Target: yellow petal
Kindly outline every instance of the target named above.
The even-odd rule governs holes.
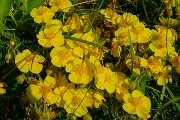
[[[131,99],[131,95],[132,94],[128,93],[124,95],[123,98],[124,102],[127,103],[129,102],[129,99]]]
[[[43,56],[39,55],[35,55],[35,57],[33,59],[34,62],[39,62],[40,63],[44,62],[45,58]]]
[[[42,96],[42,94],[38,86],[37,86],[33,84],[32,84],[25,90],[27,91],[26,94],[29,100],[34,103],[35,102],[37,102]]]
[[[60,96],[58,95],[56,95],[51,92],[47,92],[44,94],[43,95],[44,100],[48,103],[48,105],[54,104],[59,100]]]
[[[83,49],[80,47],[76,47],[73,49],[73,53],[79,57],[83,58]]]
[[[42,71],[43,65],[36,62],[33,62],[31,67],[30,71],[36,74],[40,73]]]
[[[44,85],[47,86],[51,87],[52,88],[56,83],[56,79],[54,77],[48,76],[44,79]]]
[[[105,86],[105,87],[108,93],[113,93],[114,92],[116,87],[115,84],[112,84],[110,83]]]
[[[82,83],[82,80],[80,76],[74,72],[73,72],[68,76],[70,77],[68,77],[70,81],[76,84],[78,84]]]
[[[65,93],[63,97],[63,100],[66,101],[72,101],[72,100],[76,95],[76,91],[73,89],[68,89]]]
[[[59,62],[59,58],[56,54],[56,56],[53,56],[51,60],[52,64],[57,67],[62,67],[62,65],[60,61]]]
[[[6,89],[2,88],[0,88],[0,95],[5,94],[6,93]]]
[[[132,97],[135,98],[142,97],[143,95],[140,91],[136,90],[135,89],[132,93]]]
[[[18,65],[17,66],[20,71],[23,72],[27,73],[30,69],[31,67],[31,62],[25,61],[22,62]]]
[[[77,105],[77,110],[75,110],[74,114],[79,117],[80,117],[87,114],[88,112],[87,108],[85,106],[81,105]]]
[[[147,115],[146,109],[145,109],[141,106],[139,107],[137,107],[136,112],[137,116],[141,118],[148,118],[146,117],[150,114],[148,113]]]
[[[132,104],[128,103],[124,103],[123,106],[122,106],[125,111],[131,114],[135,114],[136,112],[136,106],[132,106]]]

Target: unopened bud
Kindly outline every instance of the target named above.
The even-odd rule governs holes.
[[[8,64],[9,62],[10,61],[12,56],[10,55],[12,54],[8,53],[5,55],[5,59]]]
[[[47,76],[51,76],[53,74],[53,70],[51,69],[47,69],[46,72]]]
[[[17,82],[20,84],[22,84],[25,80],[26,76],[25,78],[25,75],[18,75],[16,78]]]
[[[14,46],[15,45],[15,41],[11,39],[9,42],[11,46]]]

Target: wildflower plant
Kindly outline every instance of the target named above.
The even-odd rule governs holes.
[[[163,0],[158,2],[154,0],[148,3],[155,6],[158,10],[153,10],[154,14],[149,11],[144,0],[140,2],[131,0],[125,2],[113,0],[110,2],[102,0],[99,1],[93,0],[82,2],[78,2],[74,0],[39,0],[41,1],[30,0],[26,1],[20,0],[20,2],[11,0],[13,4],[9,3],[14,10],[9,10],[9,17],[5,18],[8,15],[0,12],[0,24],[2,27],[0,41],[0,48],[4,52],[0,53],[0,61],[3,55],[5,60],[1,62],[0,68],[8,67],[6,71],[2,71],[0,82],[0,101],[4,101],[12,95],[15,98],[21,99],[20,104],[26,113],[23,117],[30,119],[78,119],[79,116],[83,119],[132,119],[137,118],[145,120],[150,119],[169,119],[173,115],[166,115],[169,108],[171,112],[177,112],[174,118],[178,118],[180,107],[179,101],[180,99],[172,89],[171,87],[179,88],[180,69],[179,44],[179,28],[180,24],[179,19],[179,4],[178,0],[171,1]],[[31,27],[28,31],[20,33],[18,29],[25,28],[22,23],[26,23],[26,16]],[[4,111],[6,119],[10,113],[6,108],[6,102],[0,103],[3,108],[0,112]],[[139,13],[142,9],[137,8],[140,3],[145,13]],[[32,32],[32,37],[26,40],[26,36]],[[9,40],[8,45],[5,40]],[[3,4],[7,3],[3,0]],[[157,13],[159,15],[152,16]],[[15,79],[15,83],[11,82]],[[159,9],[160,3],[162,4]]]

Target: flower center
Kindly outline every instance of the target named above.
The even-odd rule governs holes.
[[[82,101],[82,99],[81,98],[77,96],[77,97],[74,98],[72,102],[73,105],[79,105]]]
[[[131,103],[135,106],[141,105],[142,101],[140,96],[139,98],[133,98],[131,99]]]
[[[47,11],[43,8],[42,8],[38,10],[37,13],[38,15],[42,15]]]
[[[28,54],[27,56],[26,54],[25,61],[29,61],[29,62],[33,60],[35,56],[34,54]]]
[[[40,90],[42,94],[46,93],[51,91],[51,88],[45,85],[41,85],[43,86],[40,86]]]

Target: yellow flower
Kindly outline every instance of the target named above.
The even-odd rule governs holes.
[[[81,32],[83,32],[89,31],[89,25],[92,24],[92,18],[90,17],[93,17],[89,14],[85,14],[80,17],[80,21],[81,29],[80,28]]]
[[[157,80],[157,84],[160,85],[165,85],[169,82],[168,81],[171,83],[172,83],[172,79],[171,75],[169,75],[167,74],[171,71],[171,67],[170,66],[166,66],[162,68],[161,71],[157,74],[155,74],[153,75],[156,80]]]
[[[62,31],[59,31],[52,29],[45,28],[42,32],[41,30],[37,36],[38,40],[38,43],[44,47],[50,47],[54,46],[54,47],[63,45],[64,43],[64,38],[62,34]]]
[[[95,76],[95,84],[97,88],[102,90],[106,89],[108,93],[112,93],[114,92],[116,88],[116,84],[118,83],[117,75],[116,73],[111,71],[110,68],[105,67],[104,66],[103,71],[104,72],[99,75],[96,73]],[[97,73],[98,69],[96,68],[97,72],[96,70]],[[100,77],[101,76],[103,77]]]
[[[66,78],[65,76],[59,76],[57,79],[57,86],[54,90],[54,93],[57,95],[59,95],[59,97],[56,103],[57,106],[59,107],[63,107],[65,102],[66,101],[62,101],[64,100],[62,99],[65,92],[69,89],[74,89],[75,87],[76,86],[72,83],[69,83]]]
[[[4,87],[7,87],[7,84],[3,82],[0,82],[0,95],[1,95],[6,93],[6,89],[2,88]]]
[[[33,8],[30,14],[34,19],[34,20],[36,23],[40,23],[45,22],[45,23],[49,21],[53,18],[54,14],[54,12],[53,12],[48,8],[44,6],[40,6],[39,8]]]
[[[133,36],[134,34],[133,39],[135,40],[131,40],[138,43],[146,43],[150,41],[151,40],[150,37],[152,34],[151,30],[149,28],[145,28],[144,24],[140,22],[137,22],[136,24],[132,26],[132,32],[134,33]]]
[[[92,95],[90,95],[88,91],[86,90],[88,89],[78,89],[76,90],[72,89],[68,89],[65,93],[63,97],[64,102],[65,100],[64,108],[67,112],[68,113],[72,113],[79,117],[80,117],[87,114],[88,112],[87,106],[88,107],[89,107],[93,105]]]
[[[27,49],[25,50],[21,53],[18,53],[15,58],[15,63],[18,69],[22,72],[28,73],[26,72],[31,71],[33,73],[37,74],[41,72],[43,67],[42,63],[41,65],[40,63],[44,62],[45,58],[43,56],[34,54],[35,53],[31,53],[31,51]]]
[[[111,54],[115,57],[120,57],[120,55],[122,51],[121,45],[120,41],[119,41],[115,38],[114,38],[111,45],[112,49],[111,47]]]
[[[61,21],[57,19],[52,19],[51,21],[47,22],[45,28],[56,30],[56,32],[62,31],[62,28],[63,26]]]
[[[69,62],[73,62],[71,61],[75,58],[72,54],[72,49],[64,46],[60,47],[56,47],[51,50],[50,55],[52,64],[58,67],[65,67]]]
[[[136,39],[132,37],[134,37],[134,33],[130,30],[133,28],[120,28],[116,31],[115,32],[115,36],[116,38],[112,41],[117,41],[119,45],[126,45],[124,46],[130,45],[130,39],[132,43],[135,43],[137,41],[133,41]]]
[[[103,15],[104,15],[107,21],[111,22],[111,23],[116,25],[116,23],[117,25],[120,18],[120,15],[119,15],[114,11],[110,9],[103,9],[99,12]]]
[[[156,52],[154,54],[154,56],[157,56],[162,58],[166,58],[168,53],[169,54],[170,54],[175,52],[175,48],[173,47],[172,46],[169,41],[165,42],[159,41],[154,41],[149,44],[149,48],[150,48],[152,52]]]
[[[70,41],[70,39],[67,43],[73,50],[73,54],[74,54],[78,57],[83,58],[83,56],[88,54],[88,51],[92,49],[91,45],[86,44],[86,43]],[[94,38],[93,33],[91,29],[89,32],[85,33],[76,33],[73,35],[71,36],[74,37],[79,38],[85,40],[83,41],[93,42],[95,40],[95,36]]]
[[[179,65],[180,61],[178,54],[179,53],[173,52],[175,53],[171,53],[170,55],[171,59],[170,57],[170,62],[172,65],[172,67],[177,67],[175,66]]]
[[[154,27],[156,27],[156,30],[152,30],[152,34],[151,39],[152,42],[149,44],[149,48],[150,48],[152,52],[156,52],[153,54],[156,56],[158,56],[162,58],[166,58],[167,56],[167,54],[171,54],[171,53],[175,52],[175,48],[173,47],[172,47],[174,43],[177,38],[177,35],[174,30],[170,28],[171,29],[168,29],[164,27],[158,25]]]
[[[103,96],[99,93],[95,91],[91,93],[93,93],[93,104],[95,108],[99,108],[102,104],[103,101],[106,101]]]
[[[178,53],[175,52],[175,53],[170,54],[171,60],[170,58],[170,62],[173,68],[174,67],[175,67],[175,71],[176,69],[177,73],[180,73],[180,56],[179,58]]]
[[[133,25],[134,25],[139,22],[139,18],[137,16],[130,13],[125,13],[122,15],[121,16],[119,23],[119,27],[122,28],[128,28],[132,26]]]
[[[136,75],[140,75],[140,70],[142,67],[146,68],[148,63],[148,61],[147,60],[143,58],[138,56],[134,56],[133,63],[133,73]],[[131,69],[132,69],[132,60],[130,59],[128,59],[125,61],[128,68]]]
[[[165,18],[161,17],[160,19],[159,17],[160,23],[161,21],[162,26],[174,27],[178,25],[179,23],[179,21],[175,19],[171,18]]]
[[[117,73],[118,77],[118,83],[116,89],[116,99],[121,102],[123,99],[124,94],[128,93],[129,87],[130,89],[130,84],[129,80],[124,73],[119,72]]]
[[[123,109],[130,114],[137,114],[138,117],[143,119],[146,120],[150,117],[149,113],[151,108],[151,102],[149,98],[145,96],[140,92],[136,90],[135,90],[131,93],[133,94],[128,93],[123,96],[123,98],[125,103],[123,105]]]
[[[161,71],[162,71],[163,65],[163,63],[161,59],[155,56],[154,58],[154,56],[150,56],[148,59],[148,66],[151,72],[157,74]]]
[[[73,63],[71,63],[67,65],[66,66],[66,71],[70,73],[68,78],[69,78],[70,81],[76,84],[87,84],[92,80],[93,76],[92,67],[89,65],[91,65],[87,59],[84,60],[80,59],[74,59]]]
[[[92,55],[90,59],[93,61],[91,61],[94,66],[93,69],[95,79],[105,79],[104,68],[103,64],[102,66],[100,62],[100,61],[95,59],[95,60],[93,60],[94,58],[93,59]]]
[[[27,91],[26,94],[29,100],[33,103],[37,102],[37,101],[43,97],[43,98],[47,103],[49,105],[56,103],[59,97],[59,96],[53,93],[52,88],[54,88],[56,83],[56,82],[55,78],[51,77],[52,76],[47,76],[42,83],[41,81],[36,84],[32,84],[27,87],[26,90]]]
[[[160,41],[159,42],[164,44],[165,43],[168,41],[172,46],[174,43],[176,39],[177,41],[177,35],[174,29],[170,28],[168,29],[165,27],[158,25],[155,26],[156,30],[152,30],[152,34],[151,41],[154,42],[155,41],[156,42]]]
[[[83,21],[79,18],[78,14],[73,14],[73,16],[71,17],[69,17],[64,26],[63,29],[64,32],[71,32],[75,33],[76,32],[80,32],[81,22]]]
[[[106,51],[103,50],[97,47],[93,47],[90,51],[89,49],[89,56],[93,56],[98,60],[102,60],[104,58]]]
[[[52,11],[57,12],[59,10],[63,11],[63,12],[67,13],[72,5],[72,4],[70,0],[50,0],[49,3],[50,6],[52,6],[51,9]]]

